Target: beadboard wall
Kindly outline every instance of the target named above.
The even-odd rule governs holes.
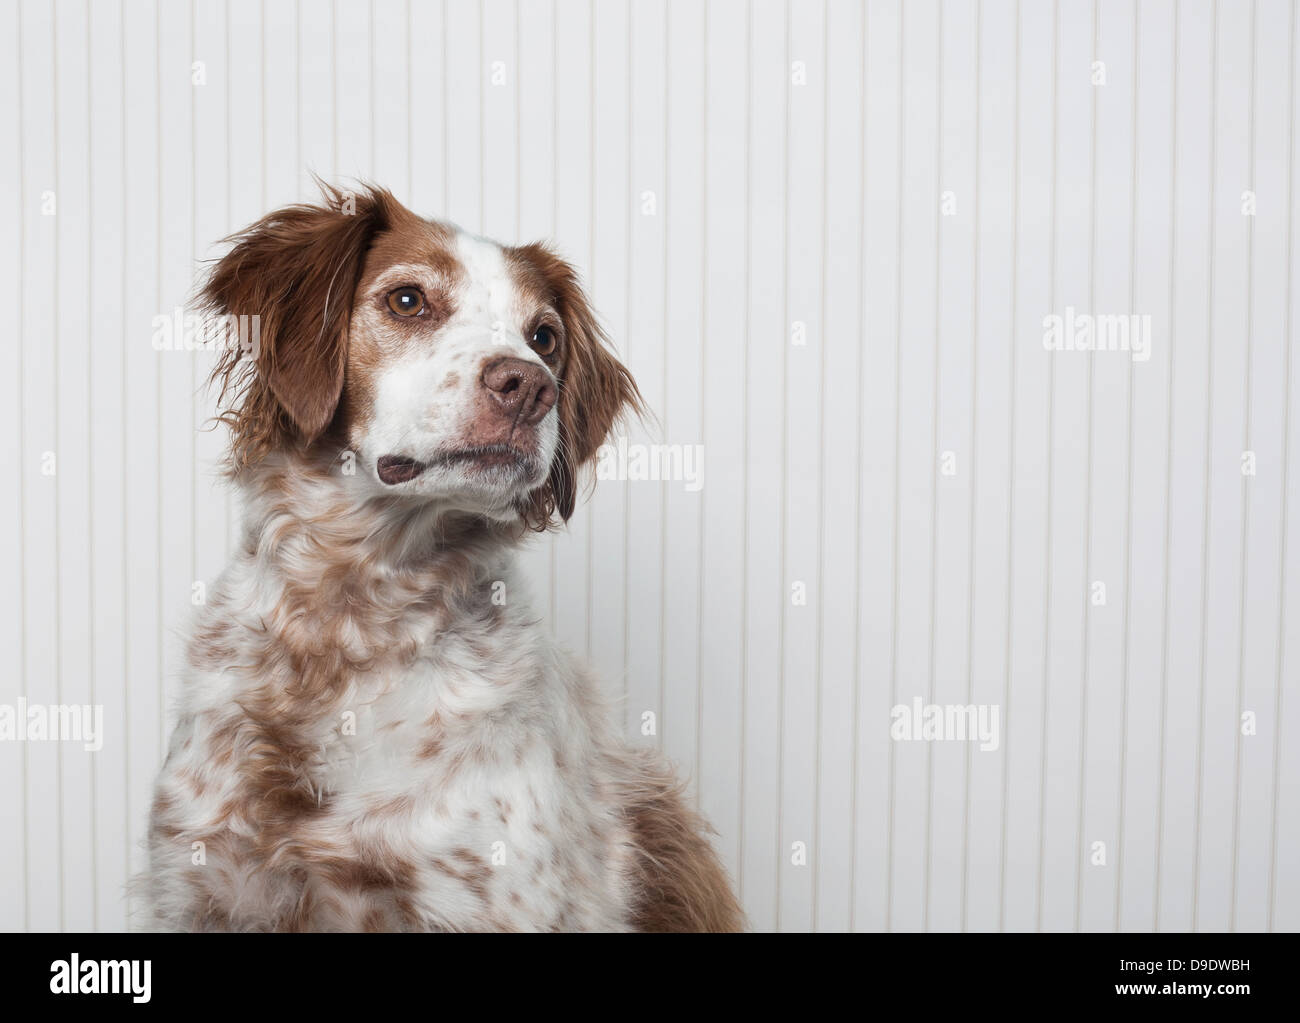
[[[213,471],[223,443],[203,381],[211,354],[153,347],[153,318],[178,310],[222,237],[278,205],[314,196],[312,176],[381,182],[414,209],[507,241],[549,238],[578,265],[657,418],[627,431],[626,443],[703,451],[695,479],[602,479],[566,531],[525,554],[540,608],[561,640],[589,657],[618,699],[630,741],[659,744],[688,776],[757,930],[1296,930],[1300,921],[1300,473],[1295,391],[1296,8],[1283,0],[868,0],[445,0],[0,1],[0,177],[3,451],[0,702],[102,707],[102,749],[76,742],[0,741],[0,928],[121,930],[180,667],[181,640],[196,592],[223,569],[239,510]],[[906,737],[915,704],[973,705],[998,728],[995,743]]]

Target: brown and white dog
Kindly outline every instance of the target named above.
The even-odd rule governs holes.
[[[260,318],[257,357],[228,348],[216,370],[232,435],[231,470],[246,507],[239,549],[202,609],[190,643],[178,721],[157,785],[149,833],[150,870],[138,883],[148,908],[144,926],[185,930],[738,930],[744,923],[726,875],[667,766],[651,751],[628,747],[610,723],[599,686],[549,638],[528,606],[514,561],[522,537],[572,514],[578,477],[621,412],[640,403],[634,381],[610,351],[571,267],[539,244],[511,248],[417,216],[380,188],[352,195],[327,188],[324,204],[288,206],[242,231],[206,280],[202,300],[211,313]]]

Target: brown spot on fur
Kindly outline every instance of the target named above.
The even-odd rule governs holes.
[[[262,848],[273,848],[304,818],[317,815],[325,811],[326,799],[317,787],[314,776],[320,757],[319,747],[299,740],[290,725],[238,714],[217,727],[210,740],[213,747],[230,749],[241,783],[237,795],[228,800],[222,809],[222,818],[241,820],[255,826]]]
[[[486,860],[483,857],[464,847],[459,847],[453,851],[453,856],[472,865],[479,866],[487,866]]]
[[[480,900],[487,901],[488,895],[487,884],[489,876],[489,869],[484,861],[478,859],[477,866],[471,863],[460,866],[453,865],[441,858],[436,858],[431,861],[433,867],[466,885]]]
[[[152,805],[151,813],[154,818],[165,818],[171,815],[175,808],[175,801],[171,794],[161,789],[156,792]]]
[[[381,867],[376,864],[349,860],[329,860],[314,864],[317,872],[329,883],[343,890],[372,891],[386,889],[394,886],[400,874],[405,881],[409,872],[392,869],[389,865]]]
[[[209,787],[208,783],[199,772],[185,768],[177,771],[177,777],[184,782],[193,798],[200,798],[205,795]]]

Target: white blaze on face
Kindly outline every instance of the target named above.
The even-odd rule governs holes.
[[[532,354],[521,334],[519,298],[515,284],[507,266],[502,248],[495,242],[461,231],[456,236],[457,255],[466,272],[457,300],[458,314],[453,321],[462,317],[494,331],[503,343],[517,342],[507,354],[527,357]]]

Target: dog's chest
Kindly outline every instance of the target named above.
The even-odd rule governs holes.
[[[626,927],[623,824],[602,783],[600,764],[547,665],[524,656],[499,675],[509,658],[489,652],[484,664],[473,651],[443,643],[436,653],[398,671],[370,675],[343,700],[320,737],[320,754],[313,773],[320,804],[289,828],[281,857],[303,881],[302,904],[311,910],[298,924],[309,929],[399,928],[474,930],[608,930]],[[354,883],[368,874],[379,881],[370,885]]]
[[[615,930],[628,926],[629,832],[613,795],[605,741],[589,712],[591,699],[531,617],[518,605],[452,619],[408,612],[388,621],[386,634],[355,630],[347,635],[353,667],[331,676],[326,698],[305,691],[295,663],[272,655],[285,645],[260,630],[263,616],[253,576],[214,620],[221,643],[199,651],[199,662],[160,782],[154,816],[160,920],[169,925],[245,929]],[[203,843],[206,865],[191,863],[193,844]],[[231,670],[229,664],[264,666]]]

